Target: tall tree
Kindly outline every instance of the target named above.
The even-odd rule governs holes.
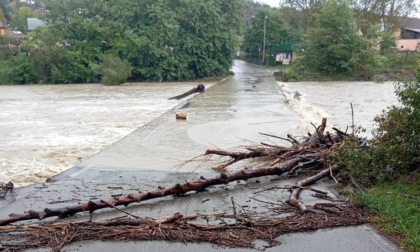
[[[10,15],[8,9],[7,9],[5,0],[0,0],[0,11],[1,13],[0,18],[0,22],[3,22],[4,24],[9,22],[10,20]]]
[[[254,16],[251,20],[251,26],[245,30],[244,42],[242,46],[243,50],[249,53],[257,54],[262,51],[264,40],[264,22],[265,24],[266,33],[265,40],[265,46],[267,54],[274,53],[280,50],[280,45],[283,43],[295,43],[299,41],[299,36],[295,36],[294,32],[288,26],[284,21],[280,11],[276,10],[264,9],[257,9]]]
[[[353,12],[346,0],[329,0],[325,5],[319,14],[316,15],[316,20],[315,27],[309,31],[309,35],[304,60],[309,67],[321,72],[328,74],[332,74],[345,73],[367,68],[371,64],[375,66],[375,59],[374,54],[371,50],[371,45],[367,39],[361,37],[356,34],[356,24]]]
[[[20,31],[25,32],[27,31],[27,18],[37,17],[37,13],[32,9],[31,8],[26,6],[22,6],[16,12],[11,15],[11,21],[10,23],[11,27],[15,28]]]
[[[60,47],[53,52],[65,52],[68,64],[57,64],[52,68],[58,77],[64,82],[75,81],[91,81],[92,66],[97,66],[102,64],[103,59],[118,59],[122,62],[128,62],[132,67],[131,79],[136,80],[164,81],[181,80],[188,80],[221,75],[228,73],[233,61],[235,53],[239,45],[239,28],[242,24],[242,13],[245,2],[241,0],[226,1],[222,0],[144,0],[140,1],[130,0],[121,0],[117,2],[108,0],[45,0],[46,7],[50,12],[45,16],[45,20],[48,25],[46,29],[59,36],[53,38]],[[28,44],[28,50],[41,51],[42,44],[32,47]],[[37,34],[39,41],[46,38]],[[81,71],[82,66],[90,71]],[[42,73],[51,74],[51,70]],[[76,77],[79,71],[81,76]],[[96,72],[101,76],[101,71]],[[48,80],[52,78],[43,78]]]
[[[363,35],[368,35],[369,31],[372,27],[372,26],[376,26],[376,30],[380,25],[384,29],[389,32],[393,32],[400,28],[401,22],[403,19],[411,14],[416,13],[417,9],[417,5],[415,0],[350,0],[350,5],[355,11],[358,28],[359,28]]]
[[[315,19],[315,14],[319,12],[323,6],[326,0],[282,0],[281,3],[282,6],[286,15],[287,20],[292,20],[292,18],[297,16],[289,16],[292,14],[297,14],[300,20],[299,21],[295,20],[295,23],[299,23],[299,27],[306,30],[312,27],[314,23]]]

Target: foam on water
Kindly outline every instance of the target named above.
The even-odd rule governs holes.
[[[352,112],[350,103],[353,104],[355,127],[360,126],[367,131],[361,135],[369,137],[372,131],[376,126],[373,120],[375,116],[381,114],[383,110],[392,105],[397,105],[398,102],[394,92],[394,83],[390,82],[383,83],[365,82],[296,82],[290,83],[278,82],[285,96],[285,100],[299,116],[301,119],[301,124],[296,126],[295,131],[300,134],[305,134],[309,131],[314,131],[310,123],[318,125],[323,117],[328,118],[328,128],[335,127],[345,130],[348,126],[351,131],[352,119]]]
[[[197,83],[186,83],[182,84],[166,83],[164,84],[134,84],[110,87],[98,85],[44,85],[22,86],[0,86],[0,182],[12,181],[18,186],[44,181],[48,178],[75,165],[119,140],[134,130],[164,113],[180,102],[166,99],[196,87]],[[301,119],[301,123],[293,130],[301,135],[313,130],[310,122],[318,125],[322,117],[328,117],[328,127],[334,126],[344,129],[351,124],[351,114],[350,101],[353,105],[355,124],[366,128],[368,132],[374,128],[373,118],[388,106],[397,103],[392,83],[352,82],[321,82],[283,83],[279,82],[286,100]],[[276,107],[266,106],[261,109],[272,110]]]
[[[103,149],[182,102],[167,99],[175,94],[179,94],[189,90],[197,85],[196,83],[155,83],[153,84],[132,84],[120,86],[85,85],[45,85],[23,86],[0,86],[0,182],[13,181],[17,187],[44,181],[48,178],[75,165]]]

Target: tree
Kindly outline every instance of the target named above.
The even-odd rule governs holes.
[[[381,183],[395,181],[402,176],[411,174],[414,181],[418,183],[415,174],[420,171],[420,82],[420,60],[417,64],[417,73],[416,80],[399,83],[395,85],[395,92],[400,102],[400,105],[390,107],[375,119],[379,127],[373,133],[373,138],[368,149],[362,151],[359,147],[360,143],[356,139],[350,140],[346,143],[338,148],[338,154],[330,157],[339,165],[344,166],[343,175],[350,175],[357,181],[363,185],[370,186]]]
[[[350,0],[350,4],[356,14],[356,18],[358,27],[365,37],[369,31],[372,27],[376,27],[380,26],[388,32],[392,33],[396,31],[401,26],[401,22],[405,19],[404,18],[411,14],[416,13],[417,9],[416,0]]]
[[[371,50],[372,43],[368,39],[362,38],[356,34],[356,25],[352,10],[346,0],[329,0],[319,14],[316,15],[316,20],[315,27],[309,31],[309,35],[307,43],[304,62],[306,62],[307,66],[317,71],[328,74],[348,73],[357,70],[376,66],[375,55]]]
[[[396,84],[395,92],[402,106],[393,106],[375,120],[380,124],[375,136],[379,147],[386,152],[388,164],[388,168],[392,170],[395,174],[399,174],[419,170],[420,164],[420,60],[417,64],[417,73],[415,81],[407,81]],[[381,167],[383,170],[387,167]]]
[[[22,32],[26,32],[28,28],[27,25],[27,18],[36,17],[38,16],[36,12],[32,9],[31,8],[26,6],[22,6],[16,12],[11,15],[11,21],[10,23],[11,27],[16,28],[20,31]]]
[[[4,12],[2,8],[0,8],[0,22],[4,25],[6,25],[7,21],[6,23],[7,20],[4,14]]]
[[[10,15],[8,9],[7,9],[5,0],[0,0],[0,22],[4,22],[2,23],[5,24],[9,22],[10,20]]]
[[[299,42],[300,36],[290,29],[283,19],[280,11],[276,10],[264,9],[258,9],[255,14],[255,15],[251,20],[251,26],[245,30],[244,42],[242,46],[243,50],[249,53],[257,54],[261,51],[263,46],[264,30],[264,21],[267,16],[266,23],[266,39],[265,44],[267,53],[277,53],[280,49],[280,45],[284,43],[294,43]]]
[[[221,0],[176,0],[172,1],[158,0],[145,0],[141,1],[125,0],[114,2],[107,0],[48,0],[44,3],[50,12],[43,18],[48,25],[47,29],[53,34],[58,34],[56,43],[62,44],[68,60],[68,65],[84,66],[91,71],[82,71],[78,80],[92,80],[91,75],[92,66],[101,64],[105,54],[112,58],[127,62],[132,66],[131,79],[136,80],[162,81],[189,80],[213,76],[220,76],[228,73],[233,61],[235,53],[239,45],[239,30],[242,24],[242,12],[244,5],[244,0],[225,1]],[[75,71],[71,70],[70,76],[65,68],[59,67],[58,76],[66,77],[65,82],[75,79]],[[38,36],[39,41],[44,39]],[[40,43],[41,47],[47,45]],[[104,76],[97,76],[99,79]]]
[[[292,16],[289,14],[298,14],[299,20],[295,19],[294,23],[299,23],[299,28],[306,30],[313,26],[315,19],[315,14],[319,12],[323,6],[326,0],[281,0],[281,4],[284,10],[283,11],[285,15],[286,20],[291,21],[297,16]]]

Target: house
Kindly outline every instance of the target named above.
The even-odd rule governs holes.
[[[7,27],[5,23],[1,22],[0,23],[0,35],[5,35],[7,32]]]
[[[414,52],[419,52],[420,50],[420,19],[416,18],[404,18],[401,23],[401,27],[397,33],[398,38],[396,42],[397,48],[397,49],[401,51]]]
[[[276,55],[271,55],[269,59],[270,66],[271,65],[288,65],[292,63],[296,58],[296,52],[294,49],[294,48],[293,44],[281,44],[280,47],[280,51],[277,52]]]
[[[36,28],[40,26],[45,26],[46,24],[45,22],[37,18],[27,18],[28,31],[32,31]]]

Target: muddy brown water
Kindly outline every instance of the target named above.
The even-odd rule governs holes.
[[[121,86],[83,85],[44,85],[22,86],[0,86],[0,182],[13,181],[17,187],[44,181],[48,178],[73,166],[109,146],[143,125],[185,101],[167,100],[171,96],[182,93],[195,87],[198,83],[149,83],[147,84],[130,84]],[[388,106],[397,103],[392,82],[383,83],[363,82],[313,82],[283,83],[279,82],[280,89],[288,106],[293,109],[301,124],[291,125],[287,123],[283,126],[297,135],[312,131],[310,123],[318,124],[323,116],[328,118],[328,125],[344,129],[350,125],[352,120],[350,103],[353,104],[355,125],[359,125],[366,129],[365,136],[371,136],[369,132],[376,127],[372,119]],[[232,103],[232,113],[240,113],[239,105],[249,106],[247,99],[238,101],[222,101]],[[193,138],[198,141],[214,140],[213,135],[197,135]],[[244,69],[237,67],[235,71],[241,71],[241,78],[248,78],[250,84],[258,79],[244,74]],[[220,139],[237,145],[238,137]],[[261,109],[267,110],[279,108],[275,105],[265,104]],[[215,123],[207,126],[213,126],[215,134],[223,127]],[[197,131],[191,130],[189,134],[200,131],[198,126]],[[240,134],[240,128],[233,133]],[[210,83],[205,86],[210,86],[215,83]],[[216,100],[213,105],[217,108]],[[252,91],[251,85],[248,91]]]

